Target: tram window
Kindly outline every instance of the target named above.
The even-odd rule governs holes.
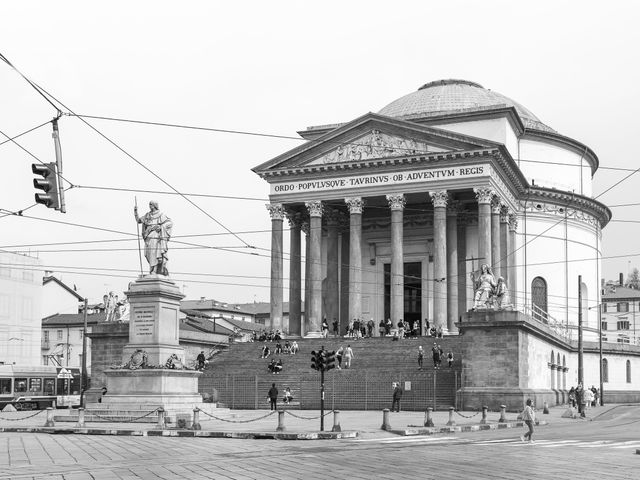
[[[46,395],[54,395],[55,393],[55,379],[51,378],[45,378],[44,381],[44,392],[42,392]]]
[[[40,378],[30,378],[29,381],[29,392],[33,393],[37,393],[41,392],[42,388],[42,379]]]
[[[27,392],[27,378],[16,378],[15,381],[15,391],[16,393],[20,393]]]
[[[11,394],[11,379],[7,378],[1,378],[0,381],[0,394]]]

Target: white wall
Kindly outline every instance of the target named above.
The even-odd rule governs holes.
[[[536,186],[559,189],[587,196],[592,196],[591,172],[587,162],[577,153],[567,148],[539,140],[522,138],[520,142],[520,169],[530,183],[534,181]],[[529,160],[559,163],[559,165],[530,162]]]
[[[36,258],[4,252],[0,252],[0,361],[8,364],[33,365],[40,365],[42,281],[43,272],[40,266],[40,261]]]
[[[79,299],[54,281],[50,281],[43,286],[43,307],[42,318],[57,314],[77,314],[79,311]]]
[[[513,159],[518,159],[518,144],[516,135],[508,120],[504,118],[485,119],[476,121],[443,124],[435,125],[434,127],[459,133],[489,140],[503,144],[506,147]]]

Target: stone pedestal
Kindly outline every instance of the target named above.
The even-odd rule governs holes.
[[[165,409],[168,421],[174,421],[177,415],[192,414],[195,407],[208,411],[216,406],[212,404],[203,404],[201,396],[198,392],[198,380],[202,373],[198,371],[184,369],[185,358],[183,349],[179,344],[179,309],[180,301],[183,297],[178,288],[168,277],[153,274],[140,277],[128,286],[130,290],[126,292],[131,308],[129,328],[129,342],[123,349],[122,367],[105,370],[107,394],[103,397],[100,404],[92,404],[88,409],[106,415],[130,416],[134,417],[142,411],[150,411],[160,407]],[[168,368],[167,361],[174,364],[176,368]]]

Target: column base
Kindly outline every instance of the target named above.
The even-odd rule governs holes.
[[[304,336],[303,338],[308,339],[323,338],[322,332],[318,331],[316,332],[307,332]]]

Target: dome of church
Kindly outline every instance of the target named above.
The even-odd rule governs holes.
[[[466,80],[448,79],[430,82],[424,85],[417,90],[392,102],[378,112],[382,115],[407,118],[428,117],[451,113],[480,111],[492,108],[507,107],[514,107],[522,120],[526,128],[551,132],[556,131],[544,124],[528,109],[511,99],[499,93],[484,88],[479,84]]]

